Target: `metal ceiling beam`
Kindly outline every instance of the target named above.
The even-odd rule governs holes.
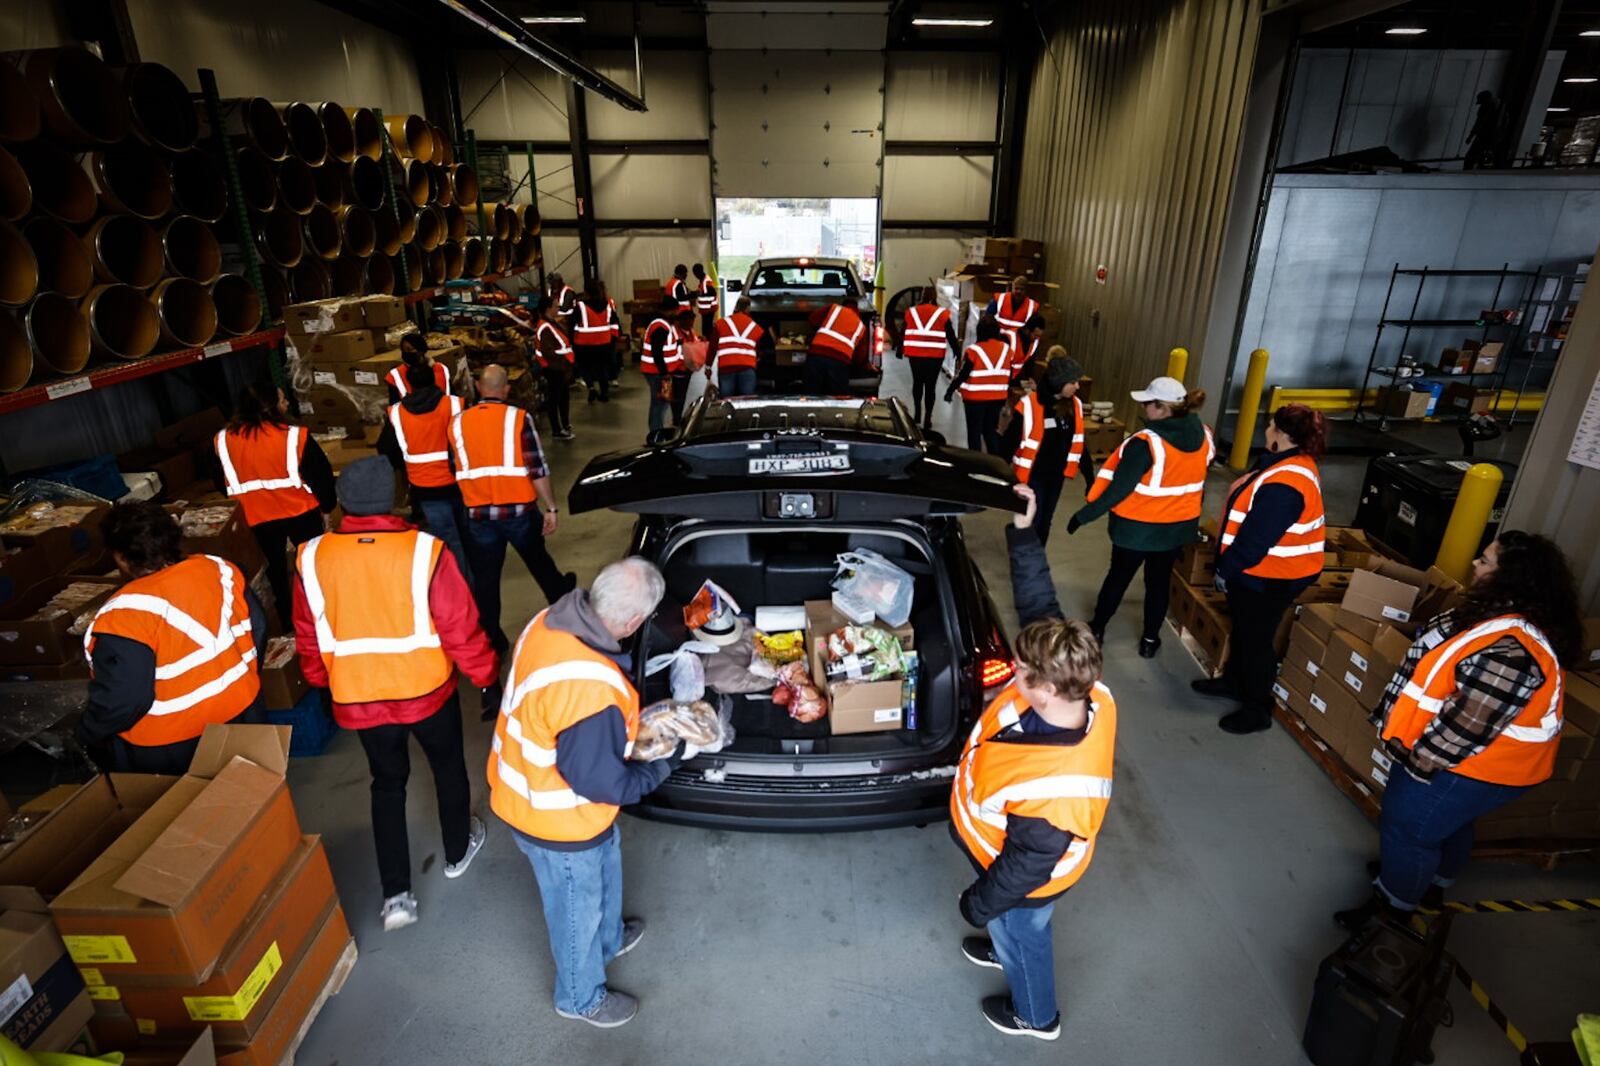
[[[486,0],[438,0],[446,7],[456,12],[511,47],[541,62],[579,87],[602,96],[630,110],[643,112],[648,109],[643,98],[608,78],[576,57],[557,46],[528,32],[519,21],[501,11]]]

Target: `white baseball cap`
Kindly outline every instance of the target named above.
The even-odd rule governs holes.
[[[1183,383],[1173,377],[1163,376],[1153,380],[1145,390],[1134,390],[1130,396],[1139,403],[1160,402],[1171,404],[1181,404],[1187,397],[1187,390]]]

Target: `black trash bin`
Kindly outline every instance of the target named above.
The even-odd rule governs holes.
[[[1476,461],[1500,467],[1504,477],[1481,547],[1487,544],[1496,534],[1517,468],[1516,463],[1488,459],[1472,460],[1434,456],[1375,456],[1369,463],[1354,524],[1393,549],[1414,566],[1424,569],[1434,563],[1464,474]]]

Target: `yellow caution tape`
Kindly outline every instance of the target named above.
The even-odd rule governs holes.
[[[122,936],[96,936],[74,935],[63,937],[72,960],[79,964],[134,964],[137,959],[127,939]]]
[[[209,1022],[228,1021],[235,1022],[245,1020],[264,995],[272,980],[282,970],[282,960],[278,945],[273,941],[257,965],[245,979],[237,992],[230,996],[184,997],[184,1003],[191,1020]]]

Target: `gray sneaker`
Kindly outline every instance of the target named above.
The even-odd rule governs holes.
[[[486,838],[486,827],[479,817],[473,816],[470,821],[468,846],[466,852],[458,862],[446,865],[444,871],[445,877],[451,879],[457,878],[464,874],[475,856],[481,850]]]
[[[388,898],[384,902],[381,915],[385,931],[394,931],[418,922],[418,902],[414,894],[408,891]]]
[[[641,941],[645,931],[645,921],[641,918],[624,918],[622,944],[617,953],[617,957],[627,954]]]
[[[614,1028],[622,1026],[635,1017],[639,1009],[638,999],[625,993],[608,988],[599,1004],[587,1014],[579,1014],[566,1012],[557,1008],[558,1015],[565,1018],[582,1021],[599,1028]]]

